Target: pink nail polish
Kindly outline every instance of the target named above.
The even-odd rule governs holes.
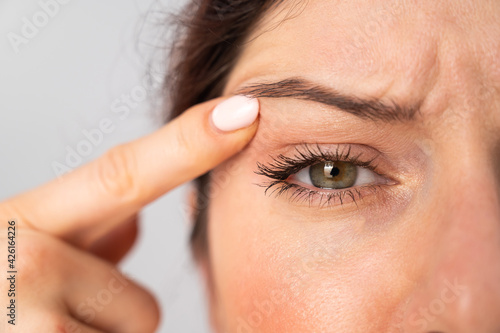
[[[215,107],[211,115],[214,126],[220,130],[226,132],[233,131],[247,127],[254,123],[259,113],[259,103],[258,99],[240,95],[236,95],[226,100]]]

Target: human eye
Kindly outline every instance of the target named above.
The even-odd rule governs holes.
[[[357,200],[361,199],[373,193],[382,186],[393,185],[395,182],[378,170],[377,162],[378,154],[366,154],[362,152],[355,152],[356,148],[351,145],[337,145],[332,149],[326,150],[319,145],[301,144],[295,148],[295,154],[291,157],[281,154],[276,157],[272,157],[272,161],[268,164],[257,163],[257,174],[267,177],[271,180],[259,185],[265,187],[265,193],[279,197],[285,194],[289,194],[288,198],[292,201],[307,201],[311,207],[316,202],[320,207],[340,205],[349,202],[357,204]]]

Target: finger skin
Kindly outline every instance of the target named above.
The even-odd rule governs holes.
[[[107,224],[109,231],[134,214],[142,207],[172,189],[205,173],[244,148],[255,134],[258,126],[258,120],[246,128],[224,134],[214,127],[210,120],[210,112],[225,98],[219,98],[193,107],[159,130],[136,141],[122,145],[112,149],[102,157],[75,171],[59,180],[55,180],[41,187],[4,202],[0,207],[13,212],[23,225],[60,237],[78,246],[87,247],[104,234],[102,224]]]
[[[32,332],[55,333],[111,333],[99,330],[89,326],[67,315],[58,315],[45,311],[41,311],[36,313],[31,314],[29,322],[23,322],[21,326],[17,325],[16,326],[8,325],[6,329],[0,331],[7,333]]]
[[[47,321],[47,325],[64,324],[61,320],[61,316],[70,316],[85,325],[104,332],[137,333],[152,333],[156,328],[160,315],[157,303],[152,295],[142,287],[121,274],[113,265],[52,236],[26,229],[19,241],[18,251],[23,256],[18,262],[19,274],[17,284],[19,290],[18,305],[18,327],[28,327],[32,321],[43,325]],[[47,318],[41,318],[36,315],[45,312],[51,313]]]
[[[60,333],[58,332],[71,333],[105,333],[105,332],[86,325],[82,323],[77,321],[76,319],[68,317],[64,319],[64,324],[60,324],[54,332]],[[52,332],[48,330],[46,331],[43,332]]]
[[[97,240],[86,250],[91,253],[113,264],[117,264],[130,250],[136,241],[139,230],[139,219],[137,215],[134,215],[133,217],[119,225],[119,226],[107,233],[102,237]]]

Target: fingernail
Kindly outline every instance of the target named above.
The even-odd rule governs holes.
[[[259,101],[255,98],[251,98],[240,95],[236,95],[226,100],[215,107],[211,115],[214,126],[220,130],[226,132],[233,131],[247,127],[254,123],[259,113]]]

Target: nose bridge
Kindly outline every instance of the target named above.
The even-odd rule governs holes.
[[[426,250],[429,258],[426,263],[424,275],[410,298],[407,310],[407,332],[462,332],[495,333],[500,332],[500,211],[497,174],[486,153],[477,149],[478,145],[470,138],[464,141],[461,157],[448,159],[445,170],[440,177],[444,177],[442,183],[450,185],[435,191],[434,199],[442,201],[429,216],[435,216],[436,220],[432,222],[433,241]]]
[[[448,212],[442,214],[451,236],[455,234],[457,238],[476,243],[476,240],[485,240],[500,236],[500,200],[498,190],[498,175],[488,150],[481,150],[481,142],[472,138],[463,138],[464,143],[459,143],[462,147],[460,156],[450,159],[444,169],[447,174],[445,183],[450,184],[447,190],[436,194],[446,201]],[[485,245],[490,243],[485,241]]]

